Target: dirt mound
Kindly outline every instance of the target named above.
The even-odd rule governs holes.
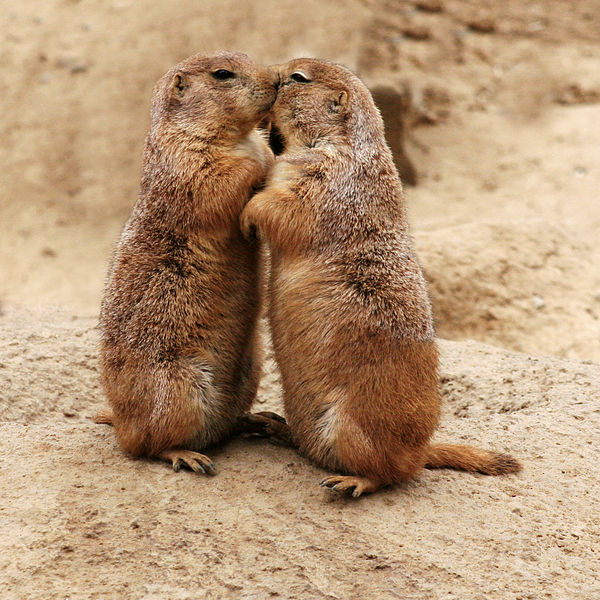
[[[474,339],[533,354],[552,354],[565,357],[585,356],[600,363],[600,274],[594,277],[593,248],[585,243],[574,240],[563,230],[544,221],[467,224],[418,234],[417,241],[420,256],[430,287],[439,337],[451,339]],[[570,335],[556,336],[559,329]]]

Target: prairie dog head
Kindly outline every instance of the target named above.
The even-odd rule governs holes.
[[[271,71],[256,64],[241,52],[224,52],[211,56],[195,55],[181,62],[162,77],[155,86],[151,114],[151,132],[164,127],[176,130],[178,135],[184,134],[201,141],[210,142],[220,137],[236,139],[245,136],[266,116],[276,97],[278,78]]]
[[[285,148],[300,147],[318,147],[322,145],[348,145],[358,147],[365,144],[380,143],[383,139],[383,122],[367,88],[351,71],[339,65],[316,59],[301,58],[270,68],[279,78],[279,87],[277,99],[272,109],[272,120],[283,138]]]

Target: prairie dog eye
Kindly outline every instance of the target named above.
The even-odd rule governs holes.
[[[304,73],[300,71],[296,71],[290,75],[291,79],[297,82],[303,83],[307,83],[311,81]]]
[[[226,80],[235,77],[235,74],[231,71],[224,69],[218,69],[212,73],[213,78],[214,78],[218,80]]]

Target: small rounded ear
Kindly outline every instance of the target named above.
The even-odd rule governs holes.
[[[348,102],[348,92],[345,90],[341,90],[343,91],[338,92],[331,102],[330,101],[329,110],[333,113],[341,113]]]
[[[187,74],[179,70],[173,77],[171,84],[171,96],[180,98],[184,95],[186,90],[189,88],[190,84],[189,78]]]

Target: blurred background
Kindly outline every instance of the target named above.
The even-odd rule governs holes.
[[[10,2],[2,0],[0,4],[0,302],[27,306],[58,305],[78,315],[97,315],[111,249],[136,199],[152,87],[166,70],[190,54],[225,49],[241,49],[263,63],[281,62],[297,56],[314,56],[341,62],[356,71],[378,95],[403,174],[412,229],[430,287],[439,336],[454,339],[474,339],[520,351],[600,361],[600,253],[598,248],[600,169],[600,4],[597,0],[494,1],[490,0],[313,0],[200,1],[58,0]]]

